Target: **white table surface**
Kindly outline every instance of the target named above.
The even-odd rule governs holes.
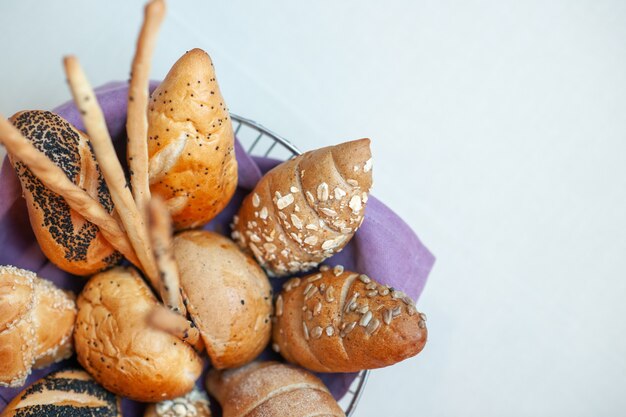
[[[428,314],[429,341],[423,353],[396,366],[373,372],[356,416],[617,416],[626,410],[626,80],[626,3],[617,1],[404,1],[386,2],[342,1],[292,2],[171,0],[155,59],[152,78],[161,78],[184,50],[199,46],[212,54],[224,94],[233,112],[255,119],[307,149],[365,136],[372,137],[375,160],[375,194],[400,214],[439,258],[418,306]],[[69,99],[60,63],[62,54],[77,53],[94,85],[127,77],[143,1],[62,1],[1,1],[0,113],[9,115],[21,109],[50,108]]]

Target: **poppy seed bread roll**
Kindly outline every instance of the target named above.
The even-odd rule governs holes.
[[[232,237],[245,250],[252,253],[270,275],[283,276],[312,269],[325,259],[342,250],[362,223],[369,190],[372,185],[372,163],[369,139],[362,139],[307,152],[282,163],[264,175],[255,188],[244,200],[234,221]]]
[[[418,354],[423,348],[427,339],[425,316],[417,311],[413,301],[402,292],[380,284],[365,275],[344,270],[340,265],[332,269],[323,267],[319,273],[289,280],[276,300],[276,322],[273,328],[273,348],[289,361],[316,372],[351,372],[388,366]]]
[[[73,294],[58,289],[50,282],[36,276],[33,272],[9,266],[0,266],[0,386],[19,387],[23,384],[33,368],[41,368],[71,356],[72,352],[72,336],[76,311]]]
[[[69,369],[52,373],[37,381],[14,398],[0,415],[0,417],[63,416],[122,417],[120,402],[120,398],[109,392],[95,382],[93,378],[83,370]]]
[[[168,206],[177,230],[197,227],[210,221],[228,204],[237,186],[237,164],[234,151],[234,135],[229,113],[217,83],[213,64],[208,54],[200,49],[194,49],[184,54],[173,66],[164,80],[152,94],[148,112],[148,142],[150,190],[163,198]]]
[[[236,244],[227,238],[212,232],[199,230],[181,232],[174,238],[174,254],[179,268],[181,287],[189,314],[200,332],[213,366],[218,369],[237,367],[249,362],[256,358],[268,343],[271,333],[272,293],[268,278],[254,260],[239,249]]]
[[[69,207],[64,198],[48,189],[24,164],[8,155],[20,181],[25,199],[32,228],[41,249],[48,259],[61,269],[75,275],[89,275],[116,264],[121,260],[121,256],[104,237],[97,226],[85,219]],[[83,189],[111,214],[114,208],[110,195],[91,148],[88,137],[58,115],[47,111],[23,111],[14,115],[10,120],[32,144],[62,169],[70,180]]]
[[[148,314],[158,302],[148,286],[134,269],[117,267],[96,275],[89,280],[77,300],[78,310],[75,334],[75,345],[79,362],[97,381],[110,391],[137,401],[154,402],[178,397],[190,391],[202,371],[202,360],[191,347],[174,336],[149,327],[146,322]]]
[[[211,370],[208,375],[206,383],[208,390],[218,401],[221,405],[223,410],[223,417],[303,417],[308,416],[345,417],[344,413],[326,387],[317,377],[302,369],[276,362],[255,362],[240,368],[221,372],[216,370]]]

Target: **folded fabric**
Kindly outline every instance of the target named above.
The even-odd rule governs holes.
[[[344,250],[327,261],[329,265],[343,265],[347,269],[367,274],[380,282],[402,290],[416,300],[421,293],[434,262],[434,257],[405,222],[376,198],[370,197],[366,209],[365,220],[353,239]],[[45,258],[36,241],[30,225],[19,182],[9,162],[6,158],[0,172],[0,265],[8,264],[37,272],[41,277],[51,280],[61,287],[78,293],[86,281],[82,278],[72,276],[58,269]],[[238,190],[227,208],[205,228],[228,234],[231,221],[245,195],[251,190],[265,172],[277,165],[280,161],[248,155],[237,140],[236,152],[239,168]],[[96,92],[121,161],[125,166],[126,144],[125,124],[126,122],[127,82],[113,82],[98,88]],[[357,374],[319,374],[337,400],[345,395]],[[52,110],[84,132],[84,127],[79,113],[71,101]],[[27,385],[56,369],[75,363],[73,358],[42,370],[34,371],[27,381]],[[0,388],[0,411],[23,388],[15,389]],[[143,405],[124,400],[124,415],[131,416],[140,415]],[[285,279],[271,279],[276,292],[280,289]],[[281,359],[269,349],[261,355],[265,358]],[[153,82],[152,90],[159,84]]]

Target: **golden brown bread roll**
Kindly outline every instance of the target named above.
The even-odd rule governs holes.
[[[234,135],[229,114],[217,83],[212,62],[208,54],[200,49],[193,49],[181,57],[174,65],[160,86],[154,91],[149,105],[148,118],[149,125],[148,140],[150,190],[164,199],[168,205],[177,229],[197,227],[213,219],[229,202],[237,186],[237,165],[234,152]]]
[[[0,415],[0,417],[56,416],[121,417],[120,398],[109,392],[95,382],[84,370],[70,369],[53,373],[37,381],[14,398]]]
[[[388,366],[420,353],[426,342],[427,332],[424,315],[416,311],[413,301],[402,292],[377,283],[367,276],[344,270],[340,265],[332,269],[325,267],[318,273],[301,278],[294,278],[287,282],[276,300],[276,322],[273,329],[273,348],[289,361],[318,372],[351,372]]]
[[[72,334],[76,312],[73,294],[62,291],[49,282],[38,277],[32,272],[9,266],[0,266],[0,386],[18,387],[23,384],[33,368],[40,368],[69,357],[72,353]]]
[[[181,285],[189,314],[200,331],[213,366],[219,369],[240,366],[254,359],[268,343],[271,334],[272,294],[268,279],[253,259],[241,252],[235,244],[225,237],[208,231],[195,230],[181,233],[175,237],[174,244],[175,257],[179,268]]]
[[[370,143],[369,139],[362,139],[308,152],[283,163],[268,172],[245,199],[234,221],[232,236],[241,247],[251,251],[259,262],[271,275],[282,276],[311,269],[327,258],[340,251],[348,242],[361,224],[372,181]]]
[[[211,417],[209,398],[206,393],[195,388],[184,396],[170,400],[163,401],[158,403],[149,405],[143,417]]]
[[[158,302],[135,269],[118,267],[96,275],[89,280],[77,300],[78,314],[76,321],[75,344],[79,362],[105,388],[117,394],[139,401],[154,402],[178,397],[191,390],[202,369],[201,359],[191,347],[177,338],[161,331],[155,330],[145,324],[147,315]]]
[[[69,207],[64,198],[46,188],[23,163],[8,154],[20,180],[32,227],[40,247],[49,260],[63,270],[76,275],[89,275],[115,264],[121,260],[121,256],[102,235],[97,226],[88,221]],[[64,171],[70,180],[82,188],[102,205],[111,214],[113,210],[113,204],[103,177],[90,147],[88,137],[58,115],[45,111],[24,111],[12,116],[11,121],[36,148],[44,153]]]
[[[220,372],[212,369],[207,378],[207,387],[209,391],[218,401],[221,405],[223,410],[223,417],[261,417],[270,416],[275,417],[346,416],[328,390],[318,378],[304,370],[288,365],[275,362],[254,362],[241,368]]]

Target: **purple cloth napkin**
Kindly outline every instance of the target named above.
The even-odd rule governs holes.
[[[327,261],[329,265],[343,264],[347,269],[367,274],[380,282],[402,290],[416,300],[419,298],[435,259],[405,222],[377,199],[370,197],[366,209],[365,220],[356,235],[343,251]],[[30,225],[19,182],[9,162],[6,158],[0,172],[0,265],[8,264],[37,272],[39,276],[51,280],[61,287],[78,293],[87,280],[83,278],[72,276],[60,270],[47,260],[39,248]],[[243,198],[254,186],[265,172],[277,165],[279,161],[249,156],[237,141],[236,149],[239,179],[237,192],[230,203],[206,228],[225,234],[229,234],[229,225]],[[125,164],[125,135],[127,82],[113,82],[96,89],[97,96],[121,161]],[[318,374],[338,400],[345,395],[356,374]],[[52,110],[83,131],[84,126],[77,111],[72,102],[68,102]],[[25,387],[54,370],[69,366],[79,366],[74,358],[35,372],[28,379]],[[142,416],[144,405],[124,399],[123,410],[125,416]],[[0,388],[0,411],[24,387],[16,389]],[[278,355],[267,348],[260,358],[281,360]],[[278,291],[285,279],[271,279],[274,289]],[[151,88],[155,89],[159,82],[151,82]],[[203,377],[197,382],[200,387],[203,383]]]

